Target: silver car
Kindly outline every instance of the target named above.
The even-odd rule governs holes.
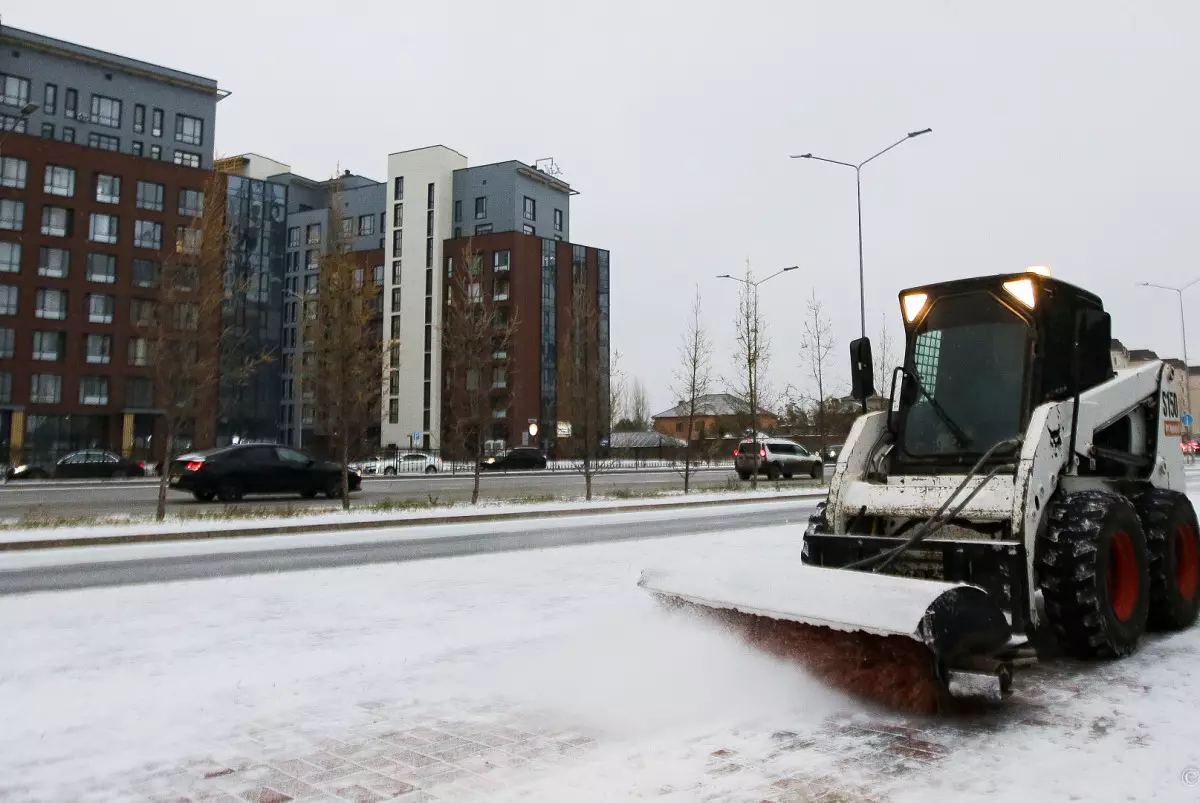
[[[747,439],[740,443],[735,454],[735,469],[741,479],[748,480],[753,473],[765,474],[769,479],[788,478],[799,475],[806,475],[815,479],[821,478],[823,471],[823,462],[820,456],[810,452],[803,446],[790,440],[779,438],[761,438],[756,441]]]

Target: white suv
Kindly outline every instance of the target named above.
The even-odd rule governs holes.
[[[753,473],[765,474],[769,479],[790,478],[796,475],[806,475],[816,479],[821,478],[823,473],[823,463],[819,455],[811,453],[798,443],[783,438],[761,438],[756,441],[747,439],[739,444],[735,453],[735,469],[741,479],[748,480]]]

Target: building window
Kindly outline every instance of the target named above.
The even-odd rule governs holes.
[[[111,354],[112,336],[105,334],[87,334],[85,344],[85,359],[88,364],[107,364],[111,362]]]
[[[23,107],[29,103],[30,91],[30,79],[12,75],[0,73],[0,103],[19,108]]]
[[[434,209],[435,199],[435,184],[430,182],[427,186],[427,209]]]
[[[204,192],[200,190],[184,189],[180,191],[178,212],[181,216],[198,217],[202,216],[204,205]]]
[[[434,231],[434,212],[431,210],[427,212],[427,236],[432,238]]]
[[[149,342],[146,338],[140,337],[134,337],[129,340],[128,345],[128,364],[131,366],[146,366],[149,362]]]
[[[132,278],[134,286],[142,288],[153,288],[158,286],[159,266],[158,261],[140,258],[135,258],[132,263]]]
[[[114,152],[119,152],[120,148],[120,141],[119,137],[89,133],[88,138],[88,143],[89,147],[106,150]]]
[[[0,229],[19,231],[23,229],[24,215],[24,202],[7,199],[0,199]]]
[[[136,220],[134,228],[134,246],[156,250],[161,250],[162,242],[163,225],[159,222]]]
[[[455,223],[460,223],[462,220],[462,201],[460,199],[454,201],[453,208],[453,219]]]
[[[13,377],[11,372],[0,372],[0,403],[12,403],[12,398]]]
[[[199,309],[198,305],[188,302],[184,302],[175,304],[173,312],[174,318],[173,325],[178,329],[184,331],[197,331],[199,324]]]
[[[351,238],[354,233],[354,221],[352,217],[343,217],[341,220],[341,235],[344,240]]]
[[[63,348],[64,332],[48,332],[34,331],[33,336],[33,342],[32,359],[36,361],[60,361],[63,357]]]
[[[41,226],[40,230],[43,235],[61,237],[69,236],[71,214],[68,209],[59,207],[43,207]]]
[[[91,100],[91,116],[89,122],[94,124],[112,128],[121,128],[121,100],[93,94]]]
[[[19,273],[21,259],[22,247],[20,243],[10,242],[0,242],[0,272]]]
[[[384,265],[378,265],[373,267],[373,281],[375,286],[380,287],[384,284]]]
[[[433,241],[432,236],[426,239],[425,260],[425,264],[427,269],[432,267],[433,261]]]
[[[509,281],[506,277],[502,278],[497,277],[494,281],[494,300],[499,301],[505,301],[509,299],[510,295],[510,286]]]
[[[41,111],[47,115],[52,115],[56,114],[57,108],[57,86],[53,84],[46,84],[44,87],[44,96]]]
[[[316,294],[318,289],[318,276],[314,274],[311,274],[304,277],[304,293],[311,295]]]
[[[62,136],[61,138],[64,143],[75,143],[75,131],[74,127],[67,126],[63,126],[62,131]]]
[[[0,161],[0,186],[10,188],[25,189],[27,185],[27,178],[28,164],[26,160],[13,157],[2,157]]]
[[[144,409],[153,407],[153,385],[150,379],[142,377],[134,377],[127,381],[125,404],[126,408],[137,408]]]
[[[375,234],[375,223],[376,219],[374,214],[358,216],[358,236],[369,236]]]
[[[136,326],[147,326],[153,321],[155,304],[152,299],[132,298],[130,304],[130,320]]]
[[[61,402],[62,376],[54,374],[32,374],[31,382],[30,402],[36,404],[57,404]]]
[[[164,116],[163,110],[155,107],[152,112],[152,116],[151,135],[154,137],[161,137],[163,132]]]
[[[173,162],[177,165],[199,168],[201,163],[201,158],[199,154],[192,152],[176,149],[174,152]]]
[[[121,182],[121,178],[117,176],[102,173],[97,175],[96,182],[96,190],[95,197],[97,202],[111,204],[116,204],[120,202]]]
[[[306,227],[306,243],[312,245],[317,245],[321,243],[321,224],[308,224]]]
[[[143,134],[145,130],[146,107],[142,104],[135,104],[134,111],[133,131],[137,134]]]
[[[487,197],[477,197],[474,202],[475,210],[475,220],[485,219],[487,216]]]
[[[102,243],[115,244],[118,240],[119,217],[101,213],[91,213],[89,225],[89,240]]]
[[[162,152],[160,146],[156,144],[152,144],[150,148],[150,158],[156,161],[160,161]]]
[[[402,269],[402,260],[393,260],[392,267],[392,285],[401,285]]]
[[[300,246],[300,236],[299,227],[290,227],[288,230],[288,247],[292,248]]]
[[[69,269],[70,252],[66,249],[46,247],[41,247],[38,275],[55,278],[67,278]]]
[[[47,288],[38,288],[35,297],[35,317],[50,320],[65,320],[67,313],[67,291]]]
[[[134,141],[132,144],[132,154],[139,157],[143,156],[143,143],[140,141]]]
[[[563,212],[559,209],[554,209],[553,220],[553,227],[556,232],[563,232]]]
[[[393,208],[393,226],[399,229],[402,225],[403,213],[403,203],[396,203]]]
[[[176,229],[176,253],[198,254],[202,247],[202,230],[178,226]]]
[[[0,285],[0,315],[16,315],[18,311],[18,287],[11,285]]]
[[[116,256],[109,254],[89,253],[87,258],[86,271],[87,281],[105,284],[114,284],[116,280]]]
[[[194,146],[203,145],[203,135],[204,121],[199,118],[177,113],[175,121],[175,141]]]
[[[510,264],[510,250],[501,250],[493,252],[493,270],[497,272],[509,270]]]
[[[164,205],[165,188],[162,184],[151,182],[137,181],[137,197],[136,204],[138,208],[154,211],[163,211]]]
[[[389,423],[394,424],[399,424],[399,399],[389,399]]]
[[[64,98],[64,116],[69,119],[75,119],[77,114],[77,91],[72,88],[66,88]]]
[[[4,114],[0,114],[0,131],[12,131],[16,133],[26,133],[27,127],[27,118],[24,116],[15,116]]]
[[[43,123],[41,126],[41,135],[43,139],[53,140],[55,136],[55,126],[51,123]]]
[[[393,229],[392,246],[392,251],[394,256],[400,255],[402,251],[403,235],[403,229]]]
[[[113,317],[113,296],[105,294],[92,293],[88,295],[88,321],[92,323],[112,323]]]
[[[536,236],[536,231],[535,227],[529,224],[523,224],[522,229],[522,233],[526,235]]]
[[[46,194],[69,197],[74,196],[75,184],[75,172],[73,168],[51,165],[46,165],[44,172],[44,190]]]
[[[84,405],[107,405],[109,401],[109,378],[101,376],[82,376],[80,383],[80,403]]]
[[[8,327],[0,328],[0,358],[11,358],[15,356],[15,329]]]
[[[523,215],[526,220],[536,221],[536,201],[532,198],[525,196],[523,200]]]
[[[399,176],[394,179],[394,194],[393,201],[404,201],[404,176]]]
[[[486,224],[479,224],[475,226],[474,233],[477,235],[490,234],[493,228],[491,223]]]
[[[315,249],[306,250],[306,260],[305,267],[307,271],[313,271],[317,270],[319,263],[319,251]]]

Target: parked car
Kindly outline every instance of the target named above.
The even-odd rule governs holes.
[[[740,443],[735,454],[735,469],[741,479],[748,480],[753,473],[765,474],[769,479],[790,478],[796,475],[807,475],[813,478],[820,478],[823,473],[823,463],[820,456],[812,453],[799,444],[782,438],[761,438],[757,440],[746,440]]]
[[[547,465],[546,455],[537,447],[515,447],[506,453],[484,459],[481,465],[483,470],[518,470],[545,469]]]
[[[837,444],[835,445],[830,445],[826,446],[823,456],[825,461],[836,462],[843,447],[843,444]]]
[[[443,460],[437,455],[421,452],[414,452],[388,456],[381,456],[357,465],[364,475],[389,475],[419,473],[432,474],[441,472],[444,468]]]
[[[21,465],[10,468],[6,476],[10,480],[60,478],[90,478],[121,479],[129,477],[141,477],[146,475],[145,463],[127,458],[106,450],[94,449],[85,449],[68,454],[51,466],[29,465]]]
[[[281,494],[296,493],[305,498],[313,498],[322,493],[331,498],[341,497],[341,464],[316,460],[303,452],[287,447],[268,444],[240,444],[181,455],[170,463],[169,487],[177,491],[190,492],[197,500],[206,502],[216,498],[224,502],[236,501],[248,494]],[[350,492],[361,489],[361,474],[352,470],[348,478]]]

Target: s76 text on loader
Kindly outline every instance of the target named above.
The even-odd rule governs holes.
[[[1161,360],[1114,372],[1110,354],[1111,323],[1099,297],[1033,268],[1026,272],[958,280],[912,288],[899,294],[906,334],[903,365],[893,372],[889,409],[858,417],[839,456],[826,501],[812,518],[803,537],[802,566],[763,566],[741,574],[720,567],[706,573],[646,569],[638,583],[657,594],[711,608],[879,636],[906,636],[928,646],[937,682],[948,695],[999,698],[1011,685],[1013,669],[1037,661],[1033,637],[1043,615],[1064,652],[1087,660],[1130,655],[1147,629],[1183,629],[1195,623],[1200,596],[1200,545],[1195,511],[1187,495],[1181,454],[1183,371]],[[851,344],[855,395],[873,394],[870,344],[864,338]]]

